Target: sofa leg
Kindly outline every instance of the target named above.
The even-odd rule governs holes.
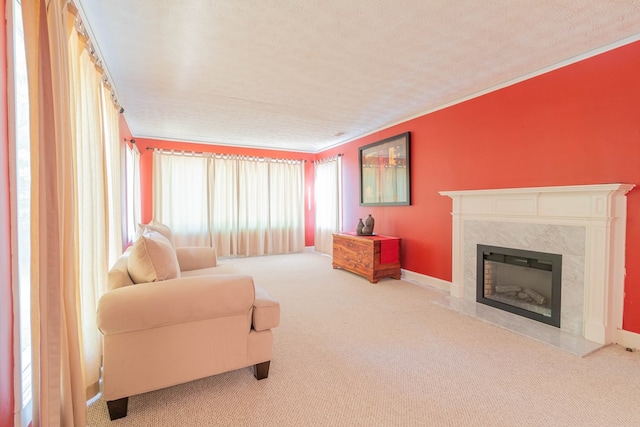
[[[127,413],[128,405],[128,396],[120,399],[109,401],[107,403],[109,413],[111,421],[121,418],[126,417]]]
[[[269,373],[270,361],[267,361],[254,365],[254,375],[258,381],[267,378]]]

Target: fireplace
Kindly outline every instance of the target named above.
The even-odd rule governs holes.
[[[619,332],[622,328],[624,288],[626,222],[626,195],[635,185],[615,183],[589,185],[444,191],[439,193],[453,200],[452,223],[452,280],[450,286],[450,298],[462,307],[499,317],[502,324],[517,323],[520,330],[529,331],[529,319],[476,302],[477,278],[477,244],[514,248],[562,255],[561,290],[561,307],[559,327],[554,328],[539,322],[533,322],[544,335],[550,329],[568,333],[598,344],[607,344],[619,341]]]
[[[476,301],[506,311],[551,325],[560,328],[561,310],[562,255],[550,253],[478,244],[477,249]]]

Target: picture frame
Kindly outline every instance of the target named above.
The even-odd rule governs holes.
[[[360,190],[360,206],[398,206],[411,204],[410,159],[410,132],[406,132],[359,148]]]

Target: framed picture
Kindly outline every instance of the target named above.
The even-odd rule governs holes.
[[[392,137],[359,148],[360,184],[360,206],[379,206],[410,205],[410,133],[408,132]]]

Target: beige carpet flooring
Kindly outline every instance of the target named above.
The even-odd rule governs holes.
[[[330,257],[307,252],[298,254],[222,260],[249,274],[281,302],[281,324],[274,332],[274,355],[268,379],[257,382],[248,368],[157,391],[130,397],[128,417],[110,422],[104,400],[98,399],[88,405],[89,426],[521,426],[640,426],[640,354],[615,345],[603,348],[583,358],[454,311],[433,302],[443,298],[444,292],[403,281],[384,279],[375,285],[349,272],[332,269]]]

